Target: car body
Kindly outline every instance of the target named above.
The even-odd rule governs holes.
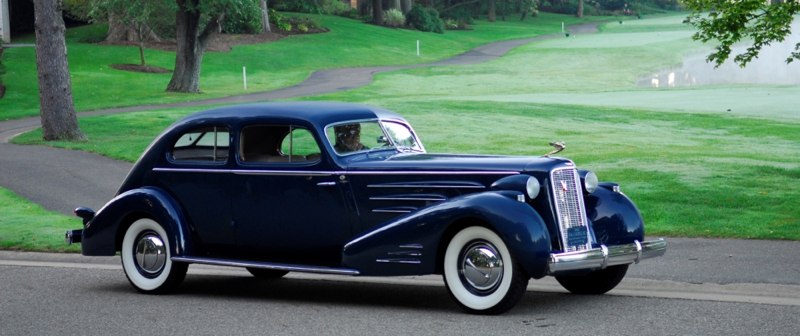
[[[644,225],[638,209],[615,183],[598,183],[595,174],[577,169],[569,159],[546,156],[537,157],[437,154],[428,154],[410,124],[396,113],[372,106],[327,102],[257,103],[219,108],[190,115],[172,125],[151,144],[131,170],[115,198],[96,213],[88,208],[76,208],[76,214],[84,219],[84,229],[67,231],[67,242],[81,242],[83,255],[104,256],[120,253],[126,275],[137,290],[150,294],[172,290],[183,280],[189,263],[245,267],[257,277],[279,277],[289,272],[309,272],[358,276],[386,276],[443,274],[447,288],[462,308],[471,313],[498,314],[509,309],[519,301],[529,280],[552,276],[574,293],[602,294],[617,285],[630,264],[665,253],[665,240],[644,241]]]

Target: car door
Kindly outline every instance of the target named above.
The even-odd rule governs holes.
[[[336,265],[340,263],[342,247],[351,236],[351,217],[335,172],[327,169],[328,163],[321,154],[319,143],[308,128],[293,125],[275,124],[261,124],[244,127],[239,133],[237,161],[240,166],[235,172],[237,193],[233,204],[238,243],[241,248],[242,258],[268,261],[317,265]]]

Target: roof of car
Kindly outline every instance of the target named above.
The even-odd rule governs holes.
[[[222,107],[191,114],[183,119],[178,123],[184,123],[202,119],[238,119],[261,118],[274,118],[303,120],[318,125],[325,125],[339,121],[359,119],[403,119],[399,114],[377,107],[359,104],[334,102],[271,102],[267,103],[247,104]]]

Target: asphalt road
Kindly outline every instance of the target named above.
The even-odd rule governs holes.
[[[604,335],[796,335],[800,324],[800,285],[701,285],[628,277],[618,288],[604,296],[582,296],[567,294],[551,279],[532,281],[527,294],[515,308],[501,316],[475,316],[462,313],[451,299],[438,276],[386,278],[363,278],[294,274],[275,281],[258,280],[239,269],[192,265],[186,280],[176,294],[159,296],[139,294],[127,283],[116,258],[92,258],[69,255],[18,254],[3,251],[0,260],[0,335],[44,335],[61,333],[95,335],[119,334],[230,335],[258,334],[281,335],[408,335],[462,335],[466,334],[513,335],[521,334]],[[762,303],[747,303],[759,298]]]

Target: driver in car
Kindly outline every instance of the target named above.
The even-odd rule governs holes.
[[[368,147],[364,146],[360,141],[361,125],[358,123],[348,124],[336,126],[333,128],[336,136],[336,143],[334,147],[338,153],[344,153],[368,149]]]

